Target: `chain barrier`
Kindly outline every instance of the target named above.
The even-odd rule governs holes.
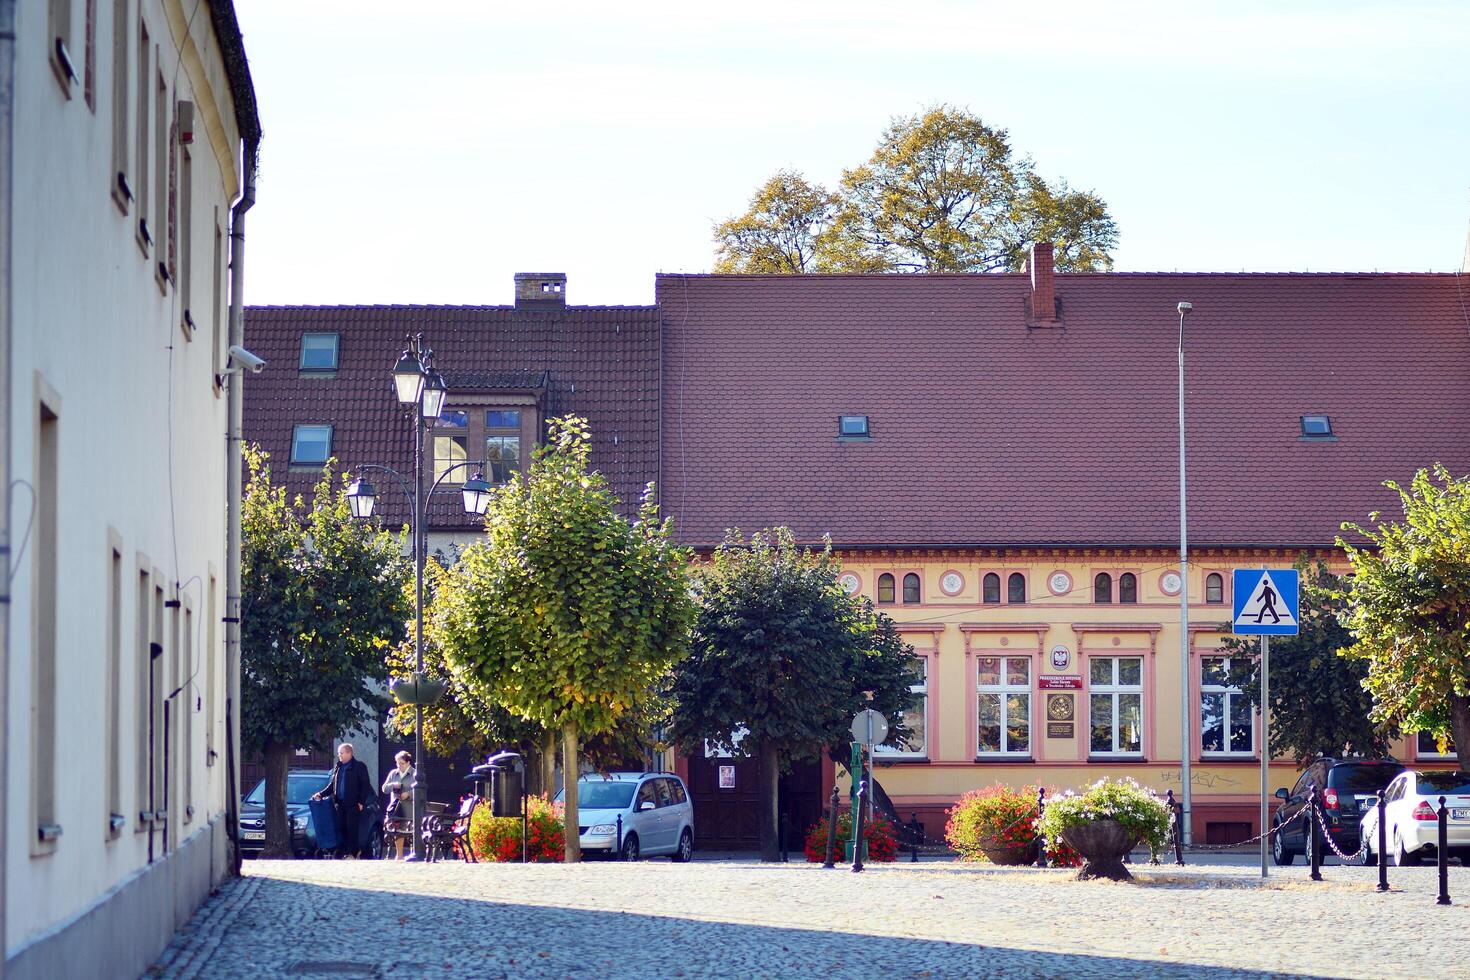
[[[1220,845],[1198,844],[1189,845],[1186,849],[1187,853],[1196,851],[1209,852],[1222,851],[1241,847],[1258,842],[1287,827],[1304,817],[1309,810],[1305,807],[1285,821],[1271,828],[1264,833],[1252,838],[1237,843]]]
[[[1370,848],[1369,841],[1365,838],[1360,841],[1359,849],[1354,853],[1350,855],[1343,852],[1332,838],[1328,827],[1320,811],[1315,808],[1311,808],[1316,812],[1316,818],[1322,832],[1321,836],[1329,848],[1333,852],[1342,860],[1348,862],[1361,860],[1363,856]],[[1301,812],[1307,812],[1305,808]]]

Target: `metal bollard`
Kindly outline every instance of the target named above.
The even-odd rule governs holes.
[[[1175,854],[1175,866],[1184,866],[1182,835],[1182,824],[1183,816],[1182,805],[1175,800],[1173,790],[1169,789],[1166,794],[1166,803],[1175,817],[1173,824],[1173,839]]]
[[[911,844],[911,852],[910,863],[918,863],[918,855],[919,839],[924,836],[924,832],[922,824],[918,820],[916,812],[911,812],[911,818],[908,824]]]
[[[1448,811],[1446,807],[1446,797],[1440,795],[1439,799],[1437,848],[1439,893],[1435,904],[1450,906],[1451,902],[1448,891],[1448,852],[1447,827]]]
[[[838,807],[840,796],[838,788],[834,785],[831,796],[828,823],[828,829],[824,862],[822,867],[828,869],[835,868],[835,849],[838,821]]]
[[[1310,874],[1310,880],[1317,881],[1323,881],[1320,871],[1322,842],[1320,821],[1316,803],[1317,792],[1314,784],[1309,791],[1307,806],[1307,819],[1310,825],[1309,829],[1311,849]]]
[[[1045,838],[1038,832],[1037,834],[1036,855],[1034,866],[1038,868],[1043,868],[1047,867]],[[1038,822],[1045,811],[1045,788],[1039,786],[1037,804],[1038,809],[1037,818]]]
[[[781,862],[785,863],[789,861],[788,850],[789,826],[789,815],[786,811],[782,811],[779,816],[778,829],[780,857]]]
[[[1378,883],[1375,891],[1386,893],[1389,889],[1387,875],[1388,856],[1387,851],[1386,810],[1386,803],[1383,793],[1379,792],[1376,803],[1378,850],[1377,858],[1378,868]]]
[[[617,815],[614,858],[620,860],[622,856],[623,820],[621,813]]]
[[[860,785],[854,801],[855,812],[853,817],[854,835],[854,853],[851,871],[855,873],[864,871],[863,860],[865,821],[866,779]]]

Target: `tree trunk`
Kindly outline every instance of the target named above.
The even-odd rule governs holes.
[[[542,782],[542,792],[548,800],[554,798],[555,792],[555,780],[557,745],[556,733],[550,729],[544,733],[541,743],[541,751],[540,770]]]
[[[1458,754],[1461,761],[1461,769],[1465,768],[1464,760],[1470,757],[1470,696],[1466,696],[1451,694],[1448,699],[1452,738],[1455,750]]]
[[[565,806],[564,811],[564,860],[568,863],[579,862],[581,858],[579,831],[578,796],[578,737],[576,723],[569,723],[564,727],[563,738]]]
[[[292,747],[283,742],[271,741],[265,744],[265,839],[261,857],[266,858],[292,858],[291,829],[286,805],[287,777]]]
[[[760,805],[759,834],[761,861],[766,862],[779,862],[778,820],[780,767],[777,747],[773,741],[762,741],[759,751],[759,765],[761,794]]]

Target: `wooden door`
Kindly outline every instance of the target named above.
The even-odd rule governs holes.
[[[694,813],[696,846],[706,851],[759,849],[759,762],[753,759],[694,756],[688,759],[688,785]],[[788,851],[799,854],[807,829],[818,820],[823,806],[821,764],[817,759],[798,763],[779,782],[779,811],[788,814]]]

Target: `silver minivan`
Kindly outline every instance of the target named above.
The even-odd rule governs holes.
[[[686,787],[681,778],[671,773],[615,772],[583,775],[578,782],[579,812],[579,837],[583,852],[589,855],[619,855],[622,860],[636,861],[645,856],[667,856],[678,863],[691,861],[694,845],[693,810]],[[557,795],[557,801],[564,801],[564,791]]]

